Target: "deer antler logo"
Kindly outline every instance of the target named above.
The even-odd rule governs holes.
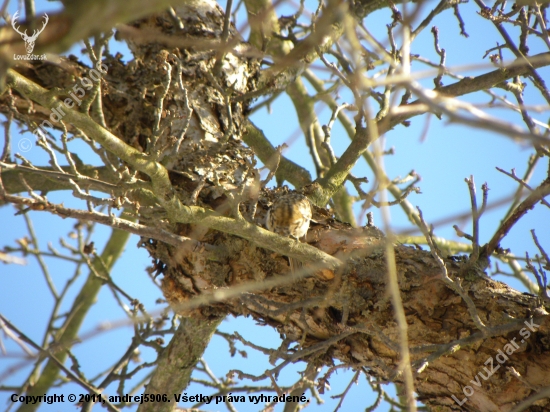
[[[34,49],[36,40],[38,36],[45,28],[49,20],[49,18],[47,14],[44,15],[45,20],[41,29],[39,30],[34,30],[33,35],[31,36],[27,35],[27,29],[24,33],[19,30],[19,27],[16,27],[16,24],[18,17],[19,10],[14,15],[11,23],[13,28],[17,33],[21,35],[22,38],[25,42],[25,46],[28,54],[32,53]]]

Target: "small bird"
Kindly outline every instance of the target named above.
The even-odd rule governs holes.
[[[267,229],[280,235],[291,237],[298,240],[306,235],[309,227],[312,216],[312,209],[309,200],[303,195],[296,193],[289,193],[278,198],[273,204],[267,213],[266,222]],[[289,261],[292,273],[300,267],[300,262],[293,258],[289,257]]]

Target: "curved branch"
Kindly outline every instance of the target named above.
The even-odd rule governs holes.
[[[148,15],[165,10],[170,6],[175,7],[188,4],[191,0],[132,0],[124,2],[115,2],[108,0],[95,0],[87,2],[69,0],[64,1],[65,11],[51,16],[50,22],[37,45],[36,52],[40,54],[47,52],[59,53],[65,51],[77,42],[99,32],[111,30],[118,23],[130,22]],[[9,26],[0,27],[0,38],[7,40],[2,42],[0,54],[6,56],[24,50],[24,43],[20,36]]]
[[[479,76],[465,78],[455,83],[434,89],[439,93],[445,96],[449,96],[456,97],[483,90],[492,88],[509,79],[530,73],[531,68],[544,67],[550,65],[550,53],[547,52],[536,55],[532,57],[514,61],[506,67],[501,68]],[[379,133],[382,134],[390,130],[397,125],[411,118],[425,113],[429,111],[427,107],[419,99],[399,108],[404,109],[402,114],[391,115],[379,121],[378,124]]]
[[[517,222],[542,199],[550,194],[550,176],[537,188],[532,192],[529,195],[524,201],[520,203],[514,211],[501,225],[490,240],[486,247],[487,256],[490,256],[498,246],[500,242]]]
[[[88,136],[101,145],[107,150],[120,158],[136,169],[146,174],[151,178],[153,191],[159,202],[166,210],[172,221],[182,223],[194,223],[242,237],[275,252],[307,262],[319,262],[331,268],[335,268],[341,265],[341,261],[311,246],[278,235],[242,220],[233,219],[221,216],[217,216],[215,212],[194,206],[184,206],[173,194],[173,189],[166,169],[160,164],[150,159],[144,154],[133,148],[80,112],[65,108],[66,115],[65,119],[84,131]],[[9,86],[46,107],[51,108],[61,104],[50,92],[11,69],[8,72],[8,82]]]
[[[95,141],[100,144],[107,150],[134,167],[135,169],[148,175],[151,179],[157,195],[165,196],[172,191],[171,183],[166,169],[158,163],[149,159],[147,155],[128,145],[120,139],[98,124],[88,116],[65,106],[64,111],[66,114],[64,119],[82,130]],[[62,104],[52,93],[18,73],[10,69],[7,75],[7,85],[11,87],[27,97],[50,109],[60,107]]]
[[[249,146],[254,149],[254,152],[264,164],[269,164],[270,160],[278,156],[276,149],[266,137],[260,129],[249,120],[247,121],[246,132],[243,136],[243,141]],[[311,183],[311,176],[308,171],[295,163],[282,156],[276,173],[277,179],[286,180],[296,187],[299,188]]]

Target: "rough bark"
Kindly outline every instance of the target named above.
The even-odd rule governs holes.
[[[416,374],[415,387],[421,401],[437,410],[459,410],[451,395],[464,400],[463,387],[474,386],[475,392],[460,409],[475,411],[505,411],[530,394],[534,388],[550,384],[550,334],[548,313],[541,307],[538,297],[518,292],[475,271],[459,274],[468,262],[466,258],[449,258],[446,262],[452,278],[462,279],[462,285],[475,304],[480,318],[489,328],[486,336],[476,328],[462,299],[446,286],[441,278],[441,271],[429,252],[398,245],[395,249],[399,283],[408,324],[412,359],[417,370],[426,361],[428,365]],[[282,286],[247,294],[225,302],[191,311],[196,316],[227,312],[237,315],[250,315],[259,321],[277,329],[287,339],[301,342],[305,360],[319,365],[332,365],[336,358],[352,367],[365,367],[375,376],[388,381],[400,382],[398,334],[391,303],[386,293],[386,265],[380,233],[372,228],[353,229],[316,215],[316,219],[325,223],[313,226],[308,235],[309,243],[335,256],[351,255],[345,269],[330,280],[317,276]],[[185,307],[190,298],[198,294],[211,294],[214,290],[265,280],[280,276],[291,276],[286,260],[245,241],[218,233],[211,233],[205,240],[210,243],[232,245],[228,260],[224,262],[207,262],[199,252],[176,253],[168,264],[163,283],[164,295],[177,307]],[[479,372],[487,376],[486,367],[491,371],[491,366],[486,362],[514,339],[520,346],[489,380],[483,380],[480,389],[471,383]],[[537,324],[534,332],[526,327],[525,321]],[[526,328],[530,336],[525,339],[518,332]],[[522,376],[521,380],[512,376],[512,367]],[[493,369],[500,364],[495,359]]]
[[[167,346],[159,357],[157,369],[146,386],[145,394],[162,396],[168,394],[175,394],[183,392],[189,383],[194,367],[201,358],[213,334],[223,319],[223,316],[206,321],[201,318],[183,318],[178,329]],[[174,409],[173,399],[172,402],[157,402],[145,403],[140,407],[140,411],[170,412]]]

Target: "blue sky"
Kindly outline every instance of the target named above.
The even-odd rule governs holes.
[[[493,133],[475,130],[432,117],[425,138],[421,140],[426,120],[425,116],[412,119],[411,127],[398,126],[383,137],[385,148],[395,147],[395,154],[384,159],[389,178],[402,177],[414,169],[423,178],[419,185],[423,193],[410,195],[409,201],[422,209],[426,220],[430,223],[468,211],[470,207],[468,189],[463,179],[473,174],[479,194],[482,182],[489,183],[489,202],[511,195],[516,189],[516,183],[497,171],[497,167],[522,175],[532,151],[529,147]],[[34,340],[40,343],[53,302],[36,261],[30,255],[26,266],[0,265],[0,312]],[[495,41],[501,41],[493,25],[475,13],[475,4],[460,5],[470,39],[459,36],[458,24],[450,11],[436,17],[432,24],[440,27],[440,46],[447,49],[447,67],[478,64],[487,49],[495,46]],[[314,176],[314,170],[289,97],[281,96],[271,106],[271,113],[264,109],[254,114],[252,119],[275,145],[295,140],[284,156],[309,169]],[[132,296],[140,300],[152,312],[163,307],[154,302],[162,295],[144,272],[150,261],[145,250],[135,248],[139,238],[132,236],[121,259],[116,264],[112,272],[113,280]],[[75,346],[74,351],[88,379],[100,373],[122,355],[131,338],[131,328],[119,328],[97,335]],[[519,255],[528,250],[531,256],[537,253],[528,231],[534,227],[542,244],[550,249],[550,210],[539,205],[518,223],[501,244]],[[240,368],[249,373],[260,374],[271,366],[247,347],[248,358],[230,357],[224,339],[215,336],[204,357],[217,377],[222,377],[229,369]],[[73,230],[74,221],[38,212],[29,212],[43,251],[50,244],[61,250],[59,240]],[[108,322],[114,323],[126,317],[109,291],[104,287],[83,326],[81,335],[85,335]],[[237,330],[246,338],[260,345],[277,347],[280,340],[278,333],[269,328],[256,326],[250,319],[229,317],[220,328],[227,333]],[[0,247],[14,244],[14,240],[27,236],[25,222],[22,216],[14,216],[14,209],[9,206],[0,208]],[[339,400],[329,398],[343,391],[353,374],[339,371],[331,379],[332,390],[323,397],[325,404],[308,410],[332,411]],[[481,222],[480,239],[483,244],[490,239],[505,212],[502,207],[487,210]],[[367,406],[374,398],[362,380],[358,387],[353,387],[344,403],[344,409]],[[438,62],[430,31],[426,28],[413,43],[412,52]],[[387,38],[385,23],[389,21],[390,11],[385,9],[369,16],[365,21],[369,30],[379,38]],[[54,282],[60,289],[72,273],[72,266],[56,259],[46,258]],[[436,235],[460,241],[451,226],[456,223],[465,231],[471,232],[470,222],[452,222],[436,227]],[[392,207],[391,212],[392,227],[397,233],[412,228],[399,207]],[[332,142],[337,155],[344,151],[350,141],[337,123],[332,132]],[[63,310],[68,310],[88,274],[84,269],[71,288]],[[99,252],[112,231],[108,228],[96,226],[93,238]],[[531,104],[545,104],[536,89],[530,84],[526,89],[525,100]],[[25,155],[39,166],[47,163],[47,157],[35,146]],[[28,375],[30,367],[25,367],[0,384],[16,385]],[[63,202],[68,206],[82,204],[68,199],[67,193],[50,193],[47,198],[53,202]],[[85,393],[73,383],[52,390],[51,394]],[[521,124],[521,117],[501,109],[491,109],[490,113]],[[21,359],[0,356],[0,376]],[[354,169],[354,174],[374,180],[366,164],[361,160]],[[74,404],[43,405],[40,410],[74,411]],[[327,124],[331,112],[321,104],[316,107],[321,124]],[[57,3],[37,1],[37,12],[58,10]],[[542,180],[547,167],[541,163],[532,179],[533,187]],[[479,93],[462,100],[478,103],[490,101],[487,95]],[[14,147],[24,138],[34,139],[30,133],[21,134],[12,129]],[[282,381],[304,368],[303,363],[283,372]],[[2,340],[11,355],[19,349],[3,335]],[[112,52],[120,51],[127,57],[127,49],[123,44],[113,41]],[[187,394],[206,393],[201,387],[192,384]],[[238,405],[239,411],[257,411],[257,405]],[[530,44],[532,54],[543,51],[542,44]],[[470,69],[459,74],[475,76],[484,70]],[[9,393],[0,392],[0,405],[6,405]],[[518,281],[503,278],[513,287],[524,290]],[[8,8],[12,15],[17,9],[19,3],[11,1]],[[375,224],[381,225],[380,212],[374,208]],[[413,63],[412,72],[427,69],[419,63]],[[150,360],[153,354],[144,348],[141,358]],[[420,81],[426,87],[433,87],[431,77]],[[548,121],[548,111],[537,115],[542,122]],[[423,16],[436,4],[428,1]],[[74,45],[71,52],[77,54],[83,45]],[[543,78],[548,78],[549,69],[540,69]],[[352,102],[343,90],[341,101]],[[455,81],[444,76],[444,85]],[[107,391],[113,395],[116,389],[110,386]],[[497,95],[505,95],[504,90],[496,90]],[[218,406],[202,410],[221,410]],[[298,133],[299,139],[290,139]]]

